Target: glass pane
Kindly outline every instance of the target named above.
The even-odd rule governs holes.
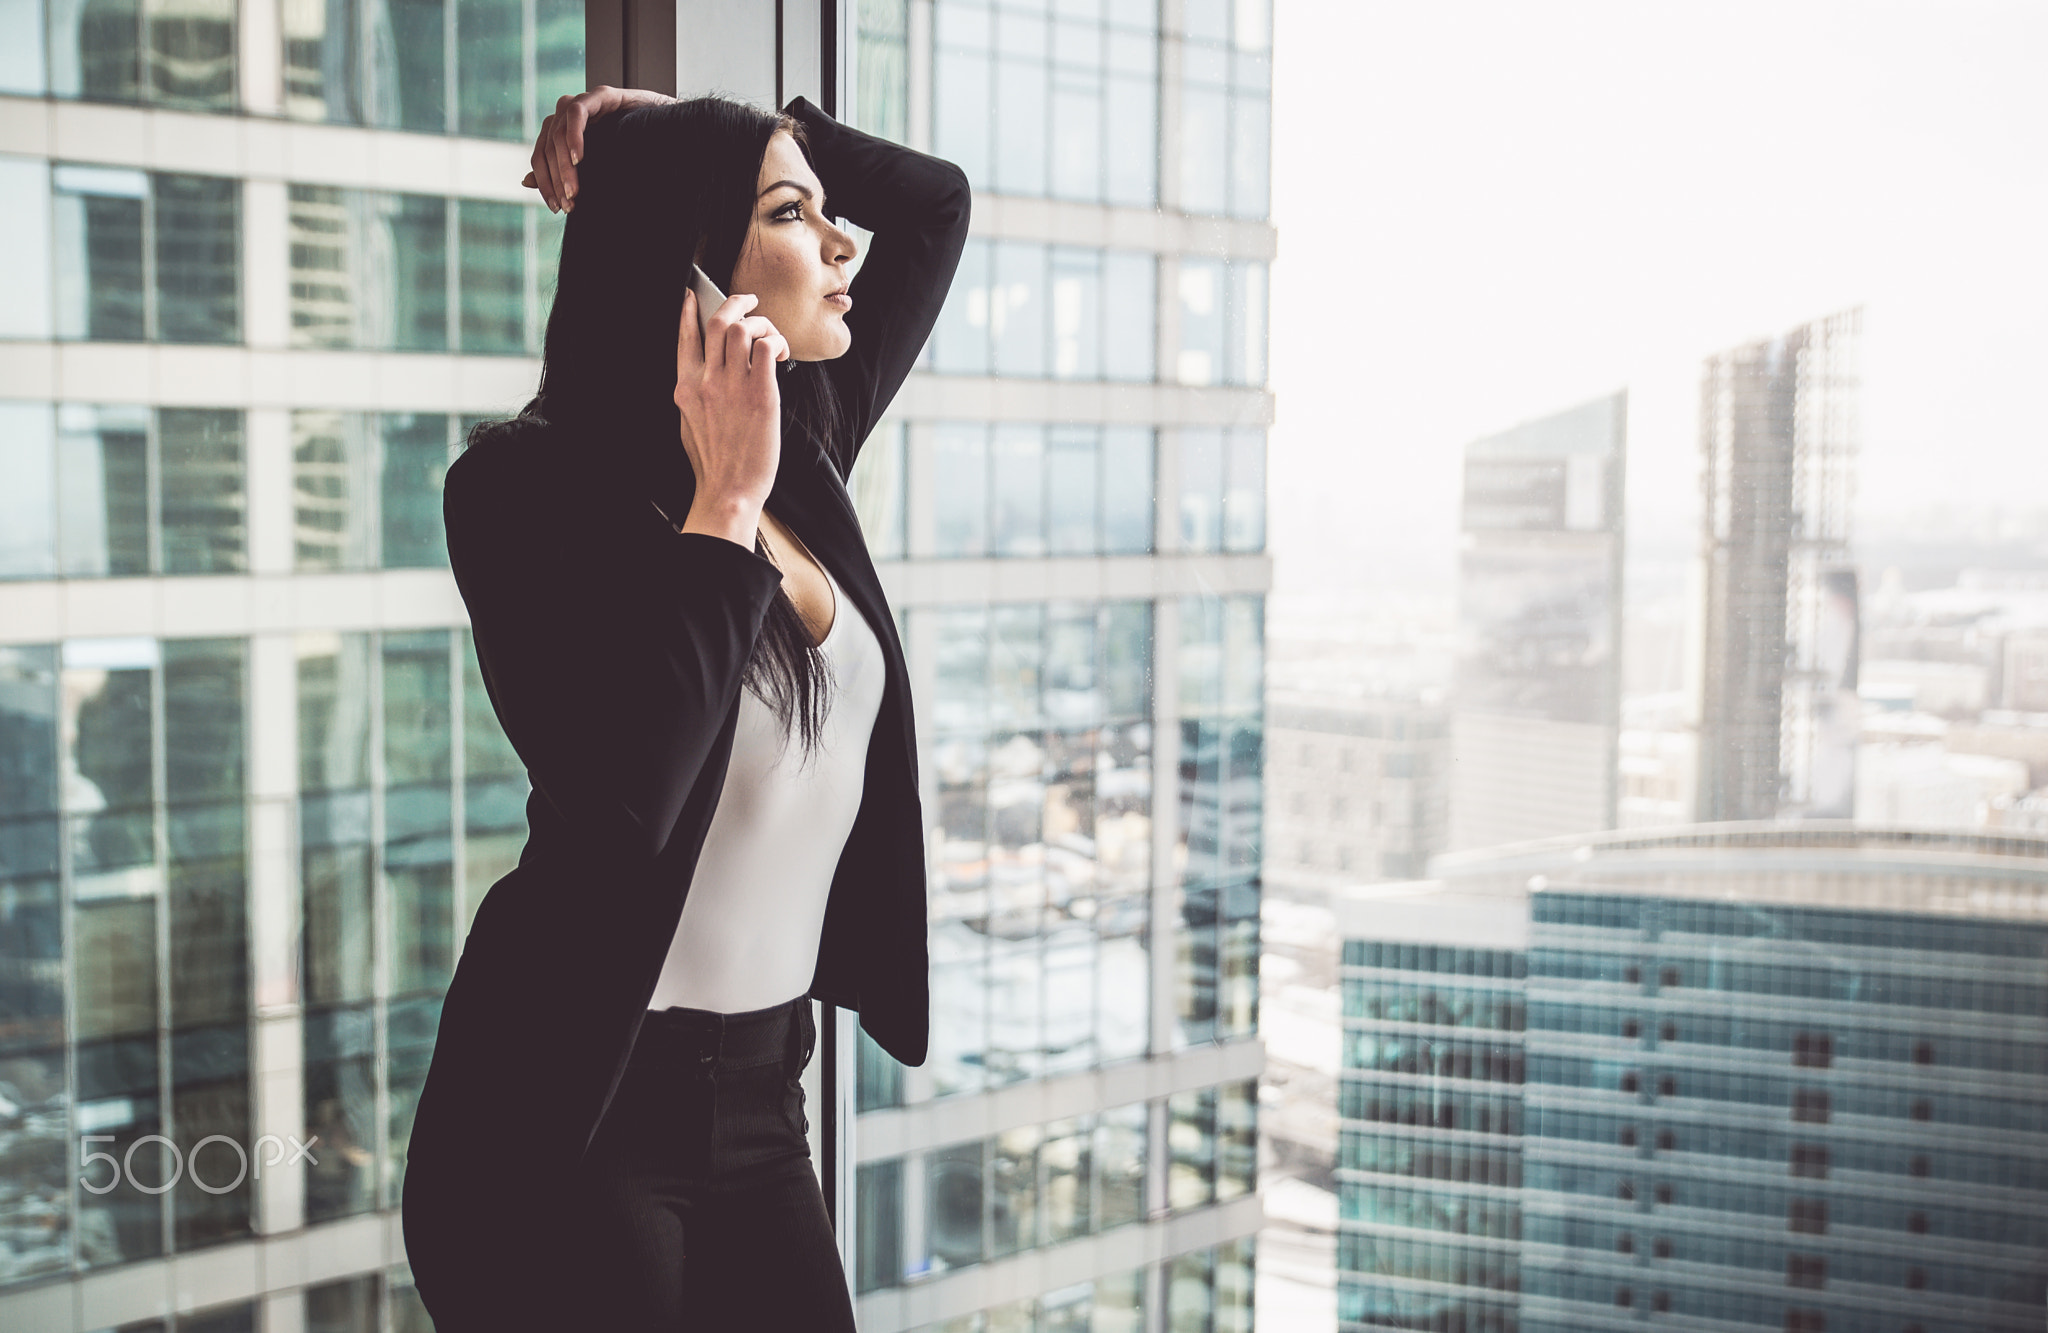
[[[150,567],[149,511],[148,412],[140,407],[96,407],[66,404],[57,409],[58,560],[60,572],[71,577],[141,575]]]
[[[1224,548],[1233,551],[1257,551],[1263,549],[1265,541],[1265,431],[1259,428],[1241,427],[1229,429],[1226,439],[1224,498]]]
[[[294,446],[295,562],[298,570],[357,570],[372,567],[375,486],[372,471],[375,452],[370,434],[370,419],[360,414],[317,411],[295,411],[292,416]]]
[[[156,900],[150,897],[110,898],[79,905],[73,915],[73,966],[77,1040],[84,1041],[105,1037],[156,1032],[157,1016]]]
[[[1094,379],[1102,377],[1102,251],[1060,246],[1051,248],[1051,308],[1053,347],[1053,376],[1064,379]]]
[[[928,1258],[930,1267],[936,1271],[982,1262],[986,1255],[983,1209],[985,1187],[984,1170],[984,1144],[979,1141],[935,1150],[926,1160]]]
[[[1181,163],[1181,207],[1189,213],[1220,214],[1226,211],[1227,92],[1219,88],[1188,81],[1183,83],[1180,131],[1182,144]]]
[[[48,578],[57,571],[57,486],[54,408],[47,403],[0,403],[0,475],[9,479],[6,487],[0,489],[0,578]]]
[[[1228,383],[1261,386],[1266,381],[1266,266],[1254,261],[1233,261],[1229,267],[1228,336],[1225,377]]]
[[[371,695],[369,637],[362,634],[314,633],[297,637],[300,786],[307,793],[367,787]]]
[[[1214,1087],[1173,1094],[1169,1099],[1168,1145],[1171,1156],[1168,1178],[1169,1205],[1176,1211],[1205,1205],[1215,1200],[1215,1091]]]
[[[991,362],[991,241],[971,238],[966,242],[955,278],[936,325],[931,344],[934,369],[940,373],[981,375],[989,373]]]
[[[241,265],[240,206],[241,182],[232,179],[157,173],[155,177],[154,229],[156,274],[156,336],[169,342],[232,343],[240,340],[239,278]]]
[[[521,8],[494,0],[457,0],[457,65],[458,133],[466,136],[518,140],[526,135],[521,16]]]
[[[541,119],[553,112],[558,97],[580,93],[586,86],[584,67],[584,6],[577,0],[535,0],[535,36],[536,84],[532,123],[537,127]]]
[[[992,427],[989,482],[993,513],[991,554],[1008,556],[1043,556],[1046,550],[1044,432],[1043,426],[1003,423]]]
[[[1102,496],[1103,550],[1105,554],[1137,554],[1152,551],[1154,534],[1154,431],[1148,427],[1106,426],[1102,428]]]
[[[446,566],[447,558],[441,499],[443,479],[450,460],[449,417],[438,414],[387,414],[382,417],[382,460],[381,511],[382,563],[386,568]]]
[[[352,239],[361,205],[360,193],[330,187],[292,184],[288,189],[288,221],[290,278],[291,342],[294,347],[351,347],[358,342],[358,281]]]
[[[1010,1130],[996,1136],[991,1164],[990,1255],[999,1256],[1035,1247],[1039,1242],[1038,1149],[1043,1131],[1036,1125]]]
[[[1179,294],[1181,346],[1176,374],[1179,383],[1190,385],[1222,383],[1226,374],[1225,266],[1222,261],[1189,257],[1180,259]]]
[[[170,1153],[159,1143],[141,1143],[143,1137],[162,1132],[157,1036],[152,1030],[139,1036],[80,1044],[76,1053],[79,1101],[74,1112],[80,1137],[79,1153],[101,1152],[123,1164],[117,1184],[109,1161],[82,1162],[80,1177],[98,1187],[115,1186],[103,1194],[79,1188],[76,1194],[79,1260],[87,1266],[113,1265],[163,1253],[161,1198],[136,1187],[137,1181],[154,1186],[170,1178]],[[120,913],[98,908],[79,915],[79,939],[149,925],[142,914],[119,920]]]
[[[148,37],[148,85],[150,99],[158,104],[201,110],[233,110],[236,100],[236,45],[235,0],[145,0],[144,13]]]
[[[170,640],[163,644],[165,777],[170,799],[178,803],[239,800],[243,794],[245,762],[245,641],[236,639]]]
[[[1184,427],[1179,431],[1181,542],[1184,550],[1206,552],[1222,549],[1224,485],[1224,431],[1216,427]]]
[[[144,172],[122,168],[66,166],[53,167],[55,226],[53,236],[56,332],[62,338],[135,341],[147,337],[144,283],[144,220],[149,181]]]
[[[1267,215],[1269,198],[1270,103],[1264,95],[1239,93],[1231,100],[1230,211],[1236,217],[1263,218]]]
[[[1154,207],[1158,200],[1158,172],[1157,87],[1151,79],[1110,76],[1105,82],[1106,114],[1106,202],[1133,207]],[[1149,53],[1152,45],[1148,40],[1140,45]]]
[[[1050,192],[1054,197],[1092,203],[1103,199],[1103,149],[1104,79],[1098,71],[1056,70],[1052,79],[1050,126],[1052,179]]]
[[[871,557],[876,560],[901,559],[905,550],[906,427],[901,421],[881,423],[864,444],[847,483]]]
[[[238,572],[246,568],[247,503],[242,412],[233,410],[163,408],[157,414],[161,477],[162,570],[169,574]]]
[[[1099,1207],[1097,1230],[1104,1230],[1140,1220],[1145,1214],[1143,1191],[1147,1157],[1147,1107],[1142,1101],[1102,1112],[1096,1126],[1093,1159],[1096,1164]]]
[[[392,784],[445,781],[452,777],[451,687],[448,631],[425,631],[385,635],[383,647],[383,693],[385,777]]]
[[[172,1040],[172,1095],[174,1135],[186,1168],[171,1192],[174,1235],[179,1248],[194,1248],[250,1235],[255,1180],[237,1147],[252,1156],[248,1020],[244,1009],[240,1021],[175,1033]],[[205,940],[222,951],[247,952],[238,914],[233,934],[208,916]],[[198,986],[230,986],[241,980],[245,989],[227,992],[235,1002],[246,996],[246,976],[193,974],[189,978]],[[176,940],[178,907],[174,898],[172,931]],[[232,893],[239,905],[242,884],[237,878]],[[180,1320],[181,1329],[194,1326],[189,1318]],[[177,975],[178,962],[174,955],[172,974]],[[219,897],[225,907],[226,888]]]
[[[987,428],[977,423],[940,423],[934,427],[933,486],[935,554],[942,556],[979,556],[988,553],[989,466]]]
[[[378,8],[389,14],[391,61],[396,77],[384,82],[374,108],[376,124],[433,135],[447,129],[446,0],[388,0]],[[543,0],[542,11],[551,14],[558,0]]]
[[[525,217],[529,209],[517,204],[464,200],[459,204],[461,272],[461,350],[468,354],[486,353],[519,354],[527,351],[525,291]]]
[[[10,201],[10,207],[0,215],[0,252],[9,255],[12,261],[0,269],[0,338],[44,339],[52,336],[52,278],[58,270],[52,262],[52,225],[57,217],[52,207],[50,167],[44,160],[0,155],[0,197]],[[0,69],[9,61],[4,30],[8,17],[0,14]],[[34,47],[29,48],[26,63],[37,64]]]
[[[985,51],[968,52],[949,48],[946,42],[951,17],[961,12],[960,6],[939,5],[939,46],[935,55],[934,82],[933,140],[935,154],[960,166],[976,191],[991,188],[989,139],[991,135],[990,60]]]
[[[1046,491],[1049,510],[1047,536],[1050,555],[1091,555],[1103,547],[1098,524],[1099,433],[1095,429],[1074,427],[1052,427],[1046,459]]]
[[[394,269],[391,293],[393,316],[390,345],[397,350],[440,351],[448,349],[448,200],[436,197],[404,194],[381,196]]]
[[[856,1228],[857,1248],[857,1293],[899,1285],[903,1279],[902,1242],[903,1208],[902,1159],[860,1164],[857,1169],[856,1199],[859,1211]]]
[[[375,1206],[378,1132],[373,1017],[369,1006],[308,1012],[305,1022],[305,1117],[308,1137],[317,1134],[329,1152],[313,1154],[318,1163],[305,1166],[305,1205],[307,1221],[319,1221],[368,1212]]]
[[[1017,377],[1042,377],[1046,372],[1046,279],[1047,247],[1036,242],[998,241],[994,243],[994,269],[990,300],[990,327],[993,345],[995,374]]]
[[[138,0],[105,0],[95,4],[80,3],[48,6],[51,92],[58,96],[117,102],[136,102],[141,96],[141,12]]]
[[[1157,262],[1149,252],[1105,251],[1103,278],[1104,343],[1103,376],[1113,380],[1145,382],[1157,378],[1156,328],[1157,324]]]

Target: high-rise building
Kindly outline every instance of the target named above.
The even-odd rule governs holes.
[[[1853,309],[1707,359],[1702,375],[1700,437],[1703,471],[1703,656],[1699,681],[1697,816],[1702,821],[1764,819],[1782,815],[1847,819],[1855,810],[1855,749],[1857,738],[1858,585],[1849,549],[1858,422],[1860,309]]]
[[[1450,718],[1443,702],[1399,697],[1348,699],[1269,693],[1267,723],[1267,827],[1265,868],[1270,880],[1315,893],[1362,881],[1413,879],[1444,845]]]
[[[1795,825],[1718,825],[1574,838],[1438,858],[1430,881],[1356,889],[1341,905],[1345,1034],[1340,1153],[1340,1327],[1457,1327],[1527,1333],[1689,1323],[1729,1330],[2034,1329],[2048,1300],[2048,838],[2030,834],[1932,833],[1813,821]]]
[[[0,478],[0,1328],[31,1330],[423,1330],[397,1218],[411,1115],[469,915],[521,846],[526,780],[485,699],[439,531],[439,480],[473,420],[514,410],[531,393],[560,224],[518,185],[540,116],[585,81],[584,7],[555,0],[324,7],[265,0],[105,13],[30,1],[0,15]],[[933,1034],[927,1065],[903,1069],[835,1014],[843,1117],[827,1168],[863,1329],[1249,1327],[1256,1181],[1264,555],[1265,305],[1270,18],[1263,1],[826,0],[852,50],[827,61],[851,121],[961,162],[975,182],[975,231],[942,323],[851,483],[910,652],[932,837]],[[774,29],[707,1],[684,29],[775,68]]]
[[[1458,595],[1460,631],[1453,708],[1448,847],[1459,850],[1616,826],[1627,398],[1623,391],[1474,442],[1465,452]]]

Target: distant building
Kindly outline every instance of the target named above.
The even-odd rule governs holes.
[[[1558,834],[1610,829],[1616,823],[1624,473],[1627,406],[1625,391],[1475,442],[1466,448],[1459,585],[1460,642],[1454,702],[1449,847],[1458,850]]]
[[[1270,882],[1317,887],[1349,882],[1416,878],[1431,856],[1444,849],[1449,761],[1449,714],[1442,704],[1399,699],[1345,701],[1276,695],[1268,703],[1266,875]]]
[[[1431,881],[1357,888],[1338,903],[1344,1024],[1339,1153],[1339,1326],[1552,1333],[1639,1325],[1746,1330],[2038,1330],[2048,1284],[2048,838],[2037,834],[1931,833],[1814,821],[1796,825],[1735,824],[1552,840],[1436,859]]]
[[[1861,310],[1851,310],[1709,358],[1703,370],[1700,425],[1703,466],[1704,659],[1701,680],[1697,817],[1703,821],[1766,819],[1782,814],[1848,818],[1854,811],[1858,583],[1849,559]]]

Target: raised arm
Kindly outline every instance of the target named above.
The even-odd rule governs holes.
[[[814,167],[825,190],[827,210],[872,232],[868,251],[852,284],[853,307],[845,319],[853,337],[849,352],[827,365],[852,426],[856,452],[901,387],[935,325],[959,263],[968,231],[972,195],[965,173],[955,164],[845,126],[799,96],[783,109],[805,126]]]

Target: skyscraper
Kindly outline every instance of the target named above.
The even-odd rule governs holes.
[[[1449,847],[1460,850],[1616,825],[1627,398],[1624,391],[1474,442],[1466,447],[1458,596],[1460,637],[1453,707]]]
[[[1854,813],[1857,584],[1849,549],[1857,428],[1860,309],[1853,309],[1707,359],[1702,376],[1700,434],[1703,463],[1703,657],[1700,678],[1697,817],[1704,821],[1758,819],[1784,814],[1844,818]]]
[[[1340,1319],[1344,1326],[1443,1327],[1534,1333],[1696,1320],[1733,1330],[2033,1329],[2048,1304],[2048,1030],[2048,840],[2036,835],[1939,834],[1816,821],[1800,825],[1697,826],[1580,838],[1439,858],[1432,881],[1360,889],[1343,905],[1345,1062],[1340,1155]]]
[[[0,700],[0,1328],[420,1330],[397,1219],[411,1114],[469,915],[521,846],[526,779],[485,699],[439,530],[439,479],[473,419],[512,411],[531,393],[560,224],[517,185],[541,115],[584,82],[584,7],[559,1],[333,6],[259,1],[118,13],[31,3],[0,13],[0,234]],[[840,1044],[858,1108],[843,1229],[863,1328],[1248,1328],[1254,1233],[1264,590],[1265,268],[1270,16],[1258,0],[1069,4],[843,0],[847,118],[960,162],[974,177],[976,231],[940,328],[851,482],[911,657],[932,840],[933,1039],[925,1067],[900,1068],[863,1037]]]

